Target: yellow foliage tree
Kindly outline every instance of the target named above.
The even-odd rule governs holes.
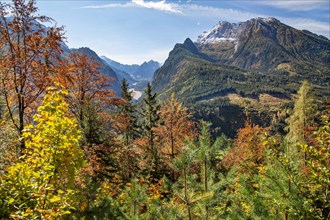
[[[8,217],[16,219],[54,219],[70,213],[73,207],[76,193],[75,188],[75,178],[83,164],[83,153],[79,146],[80,133],[76,121],[69,117],[68,105],[63,97],[67,92],[61,91],[53,87],[47,89],[47,93],[43,100],[43,105],[38,108],[38,113],[33,117],[36,124],[27,126],[23,133],[25,140],[26,147],[23,155],[18,162],[7,169],[8,172],[1,177],[0,182],[2,187],[0,189],[0,197],[4,196],[2,204],[0,203],[1,209],[8,213],[1,217]]]
[[[163,151],[165,154],[170,156],[173,160],[175,156],[179,154],[181,149],[184,145],[186,139],[190,139],[195,137],[197,133],[195,129],[193,121],[189,119],[192,115],[188,113],[188,109],[179,102],[174,93],[172,93],[171,97],[164,102],[163,106],[160,111],[161,118],[163,119],[163,123],[156,128],[156,134],[161,137],[161,141],[163,146]]]

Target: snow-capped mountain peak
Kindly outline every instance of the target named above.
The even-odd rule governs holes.
[[[240,35],[244,30],[247,26],[248,22],[249,23],[255,22],[267,24],[278,23],[280,22],[276,19],[272,17],[264,18],[259,17],[259,18],[249,20],[245,22],[235,23],[230,23],[225,21],[221,21],[212,28],[211,30],[203,32],[198,38],[197,41],[198,44],[209,44],[223,42],[227,41],[232,42],[236,45],[239,41]]]
[[[259,17],[255,20],[261,21],[265,23],[277,22],[281,22],[280,21],[273,17],[261,18],[263,17]]]
[[[222,41],[227,41],[236,42],[237,40],[237,30],[240,24],[225,22],[227,21],[220,21],[218,24],[213,27],[210,31],[206,31],[204,32],[198,37],[197,42],[198,44],[215,43]]]

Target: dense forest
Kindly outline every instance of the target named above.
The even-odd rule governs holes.
[[[194,120],[194,112],[178,101],[175,93],[161,102],[153,91],[152,85],[148,84],[141,102],[134,102],[126,80],[122,80],[121,95],[116,97],[111,87],[112,79],[100,73],[100,64],[89,56],[74,51],[68,54],[63,54],[64,28],[54,26],[47,28],[41,24],[53,21],[50,17],[37,15],[36,1],[13,0],[12,5],[0,3],[0,74],[1,78],[0,111],[0,219],[296,219],[330,219],[330,101],[313,95],[314,88],[307,81],[303,82],[291,108],[282,109],[274,116],[270,126],[264,127],[252,123],[248,114],[243,126],[232,139],[223,134],[215,138],[209,122]]]

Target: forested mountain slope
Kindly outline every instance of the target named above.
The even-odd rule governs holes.
[[[324,37],[316,35],[306,31],[301,31],[288,26],[273,18],[259,18],[236,24],[231,24],[227,22],[220,22],[211,30],[200,35],[195,44],[188,37],[183,44],[176,44],[165,63],[155,74],[153,80],[153,85],[156,91],[164,98],[175,92],[179,99],[199,112],[198,117],[219,121],[218,126],[222,127],[230,125],[230,128],[242,126],[246,112],[252,113],[255,122],[261,121],[265,125],[269,123],[272,116],[283,105],[287,105],[296,93],[303,80],[307,80],[314,85],[315,93],[323,98],[329,96],[330,86],[330,70],[329,65],[330,41]],[[236,119],[229,124],[227,120],[230,116]],[[226,111],[233,108],[237,110],[232,112],[228,115]],[[205,109],[211,109],[206,114]]]

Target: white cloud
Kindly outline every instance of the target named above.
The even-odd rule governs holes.
[[[112,8],[125,8],[132,7],[135,5],[132,3],[110,3],[110,4],[94,5],[83,6],[82,8],[91,9],[95,9]]]
[[[215,22],[219,21],[240,22],[248,20],[252,18],[261,17],[268,17],[271,15],[253,13],[227,8],[219,8],[194,4],[186,4],[168,3],[164,0],[155,2],[153,1],[133,0],[128,3],[115,3],[102,5],[86,6],[83,8],[97,8],[140,7],[158,10],[173,13],[179,14],[183,16],[189,16],[199,18],[205,17],[206,18],[214,18]],[[281,17],[283,18],[276,17],[282,22],[299,29],[305,29],[318,34],[321,34],[329,38],[330,36],[329,23],[306,18],[299,18]],[[300,1],[292,0],[282,1],[256,1],[253,3],[272,6],[293,11],[305,11],[319,8],[322,6],[324,9],[324,4],[329,0]]]
[[[126,3],[114,3],[99,5],[94,5],[84,6],[83,8],[95,9],[108,8],[122,8],[135,7],[139,7],[157,10],[173,13],[179,14],[183,14],[182,13],[178,8],[179,5],[178,4],[168,3],[167,4],[165,0],[155,2],[153,1],[135,0],[130,1],[132,2]]]
[[[217,21],[223,20],[231,22],[239,22],[251,19],[251,18],[262,17],[267,17],[266,15],[247,12],[242,11],[228,8],[219,8],[207,6],[203,6],[194,4],[189,4],[185,5],[180,5],[180,10],[187,16],[200,17],[204,17],[213,18]]]
[[[178,4],[166,3],[166,1],[164,0],[156,2],[148,1],[149,2],[142,0],[132,0],[132,3],[136,4],[138,6],[146,8],[158,10],[174,13],[182,14],[182,12],[181,11],[176,8],[178,8]]]
[[[290,11],[309,11],[317,9],[324,9],[328,8],[329,10],[329,0],[312,0],[314,1],[308,0],[301,1],[293,0],[288,0],[284,1],[283,0],[279,1],[255,1],[254,3],[270,6],[281,9],[284,9]]]
[[[259,17],[269,17],[272,15],[251,13],[233,9],[217,8],[213,7],[203,6],[194,4],[190,5],[181,5],[180,10],[187,16],[201,17],[205,17],[214,18],[216,23],[218,21],[240,22]],[[305,18],[275,17],[282,22],[293,27],[301,30],[303,29],[308,30],[314,33],[325,36],[330,39],[330,28],[328,23],[319,21],[313,19]],[[285,2],[284,0],[280,2]]]
[[[228,20],[233,22],[246,20],[255,17],[261,16],[263,15],[239,11],[240,10],[218,8],[198,5],[196,4],[186,4],[168,3],[164,0],[155,2],[156,1],[135,0],[131,0],[131,2],[125,3],[114,3],[99,5],[94,5],[84,6],[83,8],[95,9],[110,8],[120,8],[139,7],[158,10],[168,12],[174,13],[187,16],[204,17],[215,17],[219,20]]]

